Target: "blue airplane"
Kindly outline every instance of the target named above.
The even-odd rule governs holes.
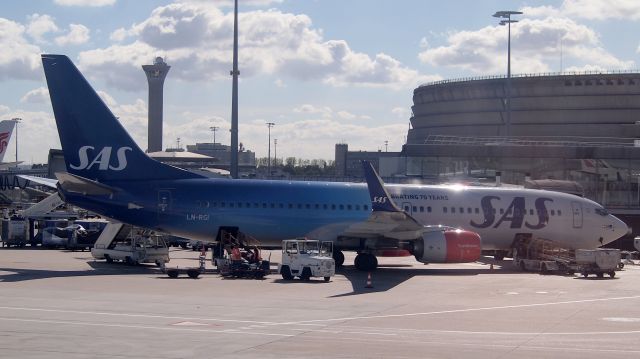
[[[341,250],[357,250],[356,265],[359,269],[370,270],[377,266],[376,256],[397,250],[413,255],[421,262],[447,262],[476,260],[475,253],[459,254],[461,237],[472,241],[476,232],[482,237],[482,249],[503,257],[509,251],[516,235],[523,233],[552,239],[569,248],[595,248],[627,234],[628,227],[595,202],[568,194],[536,190],[451,186],[400,185],[386,186],[365,167],[373,190],[371,196],[365,184],[346,183],[213,179],[152,160],[140,149],[72,62],[64,55],[41,55],[66,165],[66,173],[56,173],[58,193],[66,202],[118,221],[192,239],[212,242],[219,239],[221,231],[240,232],[268,247],[279,247],[282,240],[301,236],[334,242],[336,264],[345,261]],[[464,228],[472,231],[456,236],[449,227]],[[417,224],[447,225],[439,230]]]

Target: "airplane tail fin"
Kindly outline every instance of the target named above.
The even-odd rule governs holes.
[[[125,180],[201,178],[202,176],[153,160],[144,153],[130,136],[69,58],[63,55],[42,55],[42,60],[67,169],[71,174],[103,183],[113,181]]]
[[[0,122],[0,162],[3,162],[4,156],[7,150],[8,146],[13,130],[15,127],[16,121],[12,120],[5,120]]]
[[[383,185],[383,181],[376,172],[371,163],[367,161],[363,161],[363,166],[365,177],[368,187],[372,205],[372,210],[382,212],[403,212],[395,203]]]

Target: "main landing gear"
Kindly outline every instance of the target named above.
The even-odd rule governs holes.
[[[356,255],[354,262],[354,264],[357,269],[363,271],[371,271],[377,269],[378,263],[376,256],[370,253],[363,252]]]
[[[354,262],[354,264],[357,269],[363,271],[371,271],[377,269],[378,263],[376,256],[370,253],[363,252],[356,255]],[[333,254],[333,260],[334,258],[336,268],[341,267],[344,263],[345,258],[342,251],[334,247]]]
[[[334,246],[333,251],[333,258],[335,262],[335,266],[336,268],[340,267],[344,264],[344,260],[345,258],[343,253],[341,250],[337,249]]]

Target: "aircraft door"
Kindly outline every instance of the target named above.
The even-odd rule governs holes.
[[[172,195],[171,190],[162,189],[158,191],[158,203],[157,207],[158,215],[158,219],[160,220],[168,218],[170,212],[172,208]]]
[[[403,202],[402,204],[402,208],[403,210],[411,215],[412,215],[412,204],[409,202]]]
[[[573,227],[576,228],[582,228],[583,222],[583,216],[582,207],[580,203],[576,202],[572,202],[573,223]]]

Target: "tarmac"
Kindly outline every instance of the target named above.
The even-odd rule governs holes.
[[[380,268],[372,273],[372,288],[366,288],[367,274],[352,267],[354,253],[346,253],[346,264],[328,284],[319,278],[307,282],[283,280],[275,273],[263,280],[225,279],[213,273],[211,263],[207,262],[210,272],[194,280],[185,276],[172,280],[152,265],[131,266],[94,260],[88,252],[1,248],[0,253],[0,358],[255,358],[618,358],[640,356],[640,266],[628,265],[613,278],[582,277],[565,275],[544,275],[513,270],[510,260],[496,262],[487,257],[480,262],[464,264],[421,264],[412,257],[380,259]],[[187,250],[172,249],[170,267],[198,267],[198,253]],[[279,261],[280,251],[271,251],[271,262]]]

